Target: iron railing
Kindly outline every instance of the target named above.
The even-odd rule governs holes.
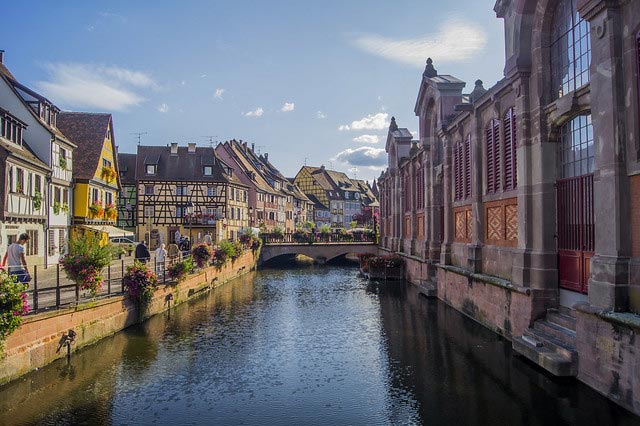
[[[260,234],[265,245],[286,244],[333,244],[340,243],[344,244],[351,243],[357,244],[366,243],[376,244],[375,235],[371,233],[357,232],[359,233],[333,233],[329,234],[313,233],[306,234],[286,233],[281,236],[274,234]]]
[[[83,301],[94,299],[104,299],[114,296],[122,295],[124,291],[122,282],[128,267],[133,265],[135,260],[132,256],[127,258],[115,260],[102,270],[102,274],[104,281],[102,288],[94,298],[87,290],[79,290],[75,283],[67,277],[61,264],[51,265],[47,268],[43,265],[29,265],[32,279],[27,290],[25,291],[30,308],[29,315],[45,311],[60,309],[76,305]],[[159,284],[164,284],[168,282],[167,269],[176,259],[169,259],[159,264],[152,258],[147,264],[151,270],[157,274]],[[185,257],[190,255],[185,253]]]

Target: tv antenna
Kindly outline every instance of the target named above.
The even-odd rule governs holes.
[[[356,179],[357,179],[357,175],[358,169],[357,167],[352,167],[352,168],[348,170],[353,172],[353,178]]]
[[[266,148],[266,146],[264,145],[258,145],[254,148],[257,148],[257,154],[260,155],[261,153],[261,148]]]
[[[304,157],[304,166],[307,166],[307,163],[308,157]]]
[[[213,139],[218,137],[218,135],[207,135],[203,136],[200,136],[209,140],[209,147],[213,148],[213,146],[214,142],[218,142],[218,139],[215,140]]]
[[[138,147],[141,143],[141,137],[142,135],[146,135],[149,133],[147,132],[133,132],[135,133],[131,133],[131,134],[136,136],[138,140],[137,146],[138,144]]]

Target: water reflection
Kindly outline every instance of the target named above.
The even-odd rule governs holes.
[[[441,303],[422,298],[411,287],[396,283],[371,283],[357,277],[355,269],[342,267],[269,270],[246,276],[198,300],[188,302],[146,322],[74,354],[69,365],[63,360],[0,389],[0,424],[435,424],[504,425],[573,424],[639,424],[638,419],[577,382],[552,379],[527,363],[511,355],[509,343]]]

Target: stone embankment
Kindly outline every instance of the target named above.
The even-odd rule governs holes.
[[[213,267],[200,270],[188,276],[187,280],[175,285],[159,285],[151,301],[143,311],[125,295],[116,296],[100,300],[86,302],[74,307],[25,317],[21,327],[8,337],[5,343],[4,353],[0,362],[0,384],[4,384],[38,368],[42,367],[67,354],[67,347],[60,344],[72,329],[76,333],[75,340],[70,349],[75,351],[102,339],[174,306],[250,271],[255,270],[257,257],[253,252],[247,251],[233,263],[229,262],[220,269]]]

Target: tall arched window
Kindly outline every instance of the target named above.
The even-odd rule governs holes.
[[[453,160],[454,170],[454,200],[458,201],[469,198],[471,195],[471,136],[470,134],[462,141],[457,141],[454,146],[454,156]]]
[[[508,109],[504,116],[503,123],[504,147],[504,166],[505,164],[504,176],[505,180],[504,185],[505,190],[513,189],[517,187],[517,161],[516,138],[516,128],[514,107]]]
[[[591,49],[589,24],[579,16],[576,6],[577,0],[561,0],[556,7],[553,18],[551,52],[551,69],[554,100],[576,89],[589,82],[589,68],[591,60]]]
[[[592,173],[594,168],[594,148],[593,131],[590,114],[586,115],[580,115],[575,117],[563,125],[560,130],[562,151],[562,178],[570,178]]]
[[[487,193],[493,193],[498,192],[501,188],[500,145],[500,139],[499,135],[500,123],[498,119],[491,119],[486,128],[486,149],[487,183]]]

